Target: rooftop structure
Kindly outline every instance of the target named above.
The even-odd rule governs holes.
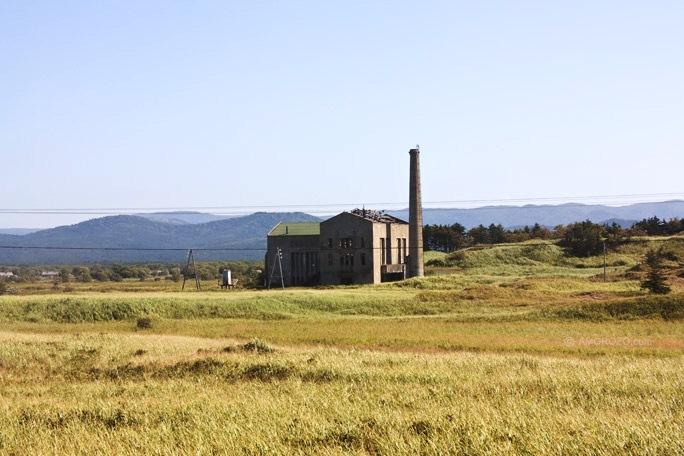
[[[284,222],[279,222],[268,234],[268,236],[289,236],[312,235],[320,235],[320,222],[296,222],[292,223]]]

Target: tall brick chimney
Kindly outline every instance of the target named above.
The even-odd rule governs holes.
[[[422,204],[419,151],[418,145],[416,148],[410,150],[410,184],[409,207],[409,254],[408,277],[420,277],[424,276],[423,250],[423,233],[422,235],[423,223]]]

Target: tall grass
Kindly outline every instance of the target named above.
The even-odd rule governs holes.
[[[602,282],[601,258],[569,259],[554,243],[540,242],[472,249],[449,256],[431,255],[436,263],[429,277],[382,285],[260,291],[181,293],[165,284],[74,285],[74,291],[19,287],[19,295],[0,298],[0,454],[579,454],[684,454],[684,378],[681,374],[684,351],[684,280],[672,278],[673,295],[654,298],[642,290],[630,269],[653,242],[661,242],[676,250],[684,246],[679,239],[658,240],[642,239],[609,255],[608,282]]]
[[[0,379],[0,452],[8,454],[512,454],[681,454],[684,450],[683,381],[680,360],[619,357],[588,359],[470,353],[433,354],[389,353],[331,349],[280,349],[270,352],[224,350],[238,341],[150,335],[34,335],[0,333],[2,372]]]

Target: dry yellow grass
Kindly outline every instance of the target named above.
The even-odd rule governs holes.
[[[601,281],[597,259],[567,259],[549,243],[504,246],[470,251],[453,267],[440,267],[428,278],[378,286],[260,291],[180,293],[166,283],[75,285],[73,291],[24,287],[19,295],[0,298],[0,454],[593,454],[684,454],[684,280],[672,277],[673,294],[662,298],[647,295],[628,271],[650,240],[612,255],[607,284]],[[245,351],[244,344],[257,336],[276,346],[271,353],[262,342]],[[143,329],[135,322],[148,317],[152,328]]]
[[[0,451],[9,454],[197,454],[435,454],[458,453],[481,454],[675,454],[683,451],[684,417],[684,383],[681,359],[624,358],[585,359],[473,353],[419,354],[277,347],[273,353],[245,352],[235,340],[153,335],[46,335],[3,333],[1,348]]]

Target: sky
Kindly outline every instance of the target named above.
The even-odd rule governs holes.
[[[423,1],[143,1],[6,1],[0,2],[0,209],[120,208],[401,203],[408,201],[409,149],[420,143],[424,201],[428,202],[570,197],[683,192],[684,136],[684,1]],[[0,227],[46,227],[82,220],[90,216],[0,214]]]

